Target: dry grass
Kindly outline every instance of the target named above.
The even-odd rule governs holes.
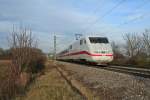
[[[48,64],[44,75],[41,76],[35,80],[35,82],[31,85],[27,94],[25,97],[18,97],[17,100],[83,100],[83,97],[77,93],[78,92],[72,90],[72,89],[66,81],[62,78],[60,74],[53,65],[50,65]]]
[[[8,67],[10,64],[11,63],[10,60],[0,60],[0,80],[1,78],[7,76],[5,75],[9,73],[6,71],[8,71]]]
[[[10,77],[10,72],[9,67],[11,63],[11,61],[9,60],[0,60],[0,99],[4,99],[5,97],[5,100],[7,100],[12,96],[13,96],[14,93],[11,92],[13,92],[12,87],[13,89],[12,85],[13,86],[12,84],[9,79]],[[9,84],[10,82],[11,84]]]
[[[10,60],[0,60],[0,80],[1,80],[7,76],[8,75],[8,71],[7,73],[8,70],[8,67],[10,64],[11,63]],[[1,82],[0,81],[0,83],[1,83]]]
[[[0,88],[1,86],[3,82],[3,79],[4,81],[7,76],[8,74],[8,71],[7,73],[8,69],[9,61],[4,61],[0,60]],[[2,89],[0,89],[0,90],[1,90]]]

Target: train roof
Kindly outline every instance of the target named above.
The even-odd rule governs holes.
[[[86,35],[88,36],[83,36],[78,40],[91,37],[99,37],[108,38],[106,36],[94,35]]]

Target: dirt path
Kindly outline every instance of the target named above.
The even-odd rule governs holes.
[[[29,90],[26,95],[25,97],[18,97],[17,100],[84,100],[84,98],[76,91],[74,91],[66,81],[60,74],[57,70],[55,66],[54,67],[52,63],[49,63],[47,66],[46,70],[44,75],[41,76],[35,80],[35,84],[34,82],[30,87]]]

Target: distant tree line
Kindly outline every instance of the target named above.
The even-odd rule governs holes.
[[[149,66],[150,64],[150,30],[144,30],[146,31],[142,33],[142,36],[140,33],[140,35],[136,33],[128,33],[123,35],[124,41],[125,39],[125,44],[122,45],[122,47],[118,44],[114,42],[112,42],[112,47],[114,52],[114,56],[115,60],[111,63],[120,65],[122,64],[127,65],[144,66]],[[124,53],[123,51],[124,49]]]
[[[6,49],[0,48],[0,59],[4,60],[5,59],[10,59],[11,52],[10,49]]]

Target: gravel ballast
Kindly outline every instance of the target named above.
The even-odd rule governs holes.
[[[69,63],[63,62],[58,62],[59,66],[70,74],[72,77],[81,82],[86,86],[92,90],[98,96],[102,96],[100,97],[104,99],[102,100],[150,100],[150,79],[148,78],[144,78],[136,76],[120,73],[106,70],[99,68],[89,67],[85,65],[81,65]]]

